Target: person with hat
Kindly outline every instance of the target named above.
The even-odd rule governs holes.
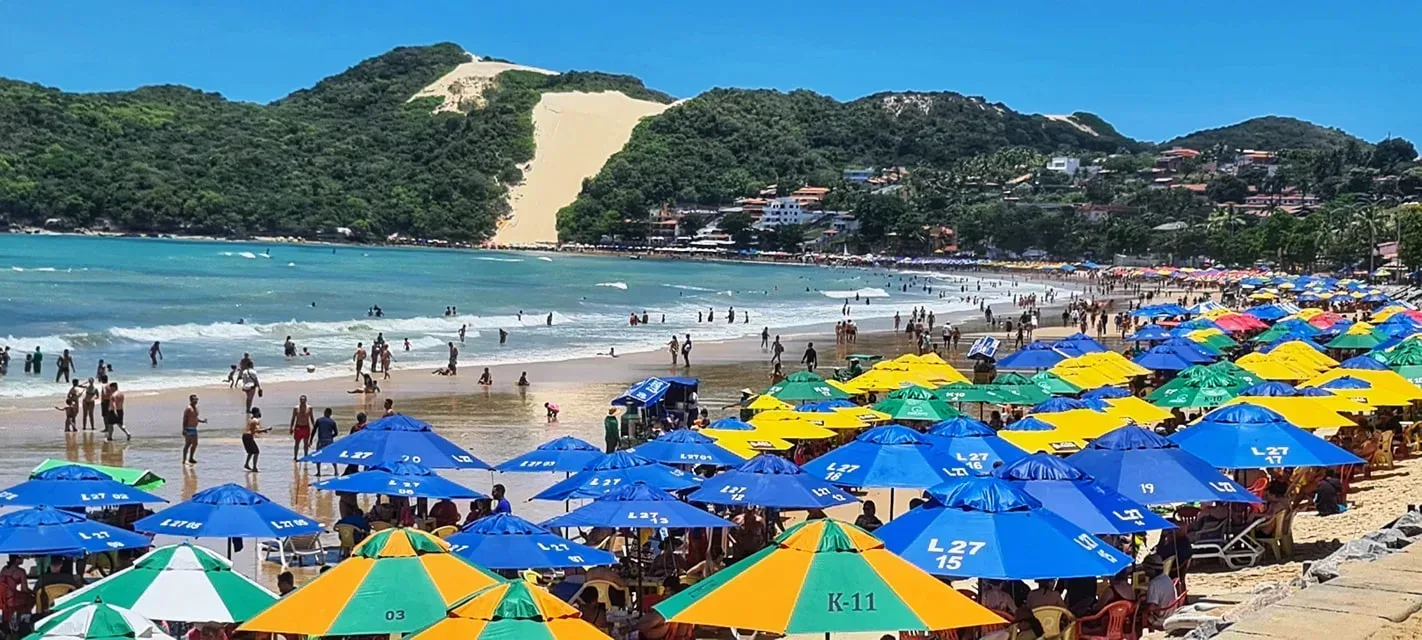
[[[1171,607],[1178,596],[1174,581],[1164,572],[1164,561],[1160,556],[1150,555],[1144,560],[1143,569],[1148,579],[1145,598],[1143,619],[1153,628],[1159,628],[1166,617],[1172,612]]]

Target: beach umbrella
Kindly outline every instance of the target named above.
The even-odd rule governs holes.
[[[604,455],[604,450],[581,439],[570,436],[563,436],[540,445],[532,451],[497,465],[495,469],[501,472],[559,472],[570,473],[579,471]]]
[[[1310,386],[1316,386],[1331,391],[1336,394],[1374,407],[1381,406],[1406,406],[1418,398],[1415,386],[1410,391],[1405,388],[1386,386],[1364,378],[1363,375],[1385,373],[1395,376],[1399,375],[1392,371],[1380,372],[1361,370],[1342,370],[1336,369],[1325,373],[1303,384]],[[1397,379],[1410,385],[1405,378],[1398,376]]]
[[[764,429],[767,422],[796,422],[821,428],[825,430],[856,430],[865,427],[864,422],[855,416],[844,413],[834,412],[806,412],[791,410],[771,410],[762,412],[751,418],[751,423],[759,428]],[[820,437],[833,437],[833,431],[827,433],[817,429]]]
[[[24,638],[28,640],[174,640],[150,620],[130,610],[103,602],[92,601],[57,612],[37,622],[32,633]]]
[[[1255,352],[1241,356],[1235,363],[1253,374],[1265,380],[1302,380],[1313,377],[1315,373],[1314,369],[1302,367],[1286,359],[1269,354]]]
[[[892,420],[905,421],[924,421],[937,422],[958,416],[960,413],[945,401],[933,396],[930,392],[917,387],[911,387],[902,391],[914,391],[914,393],[893,397],[894,392],[887,398],[873,405],[874,410],[889,414]]]
[[[1149,342],[1164,341],[1170,337],[1168,330],[1157,324],[1151,323],[1142,327],[1134,333],[1128,336],[1127,340],[1135,342]]]
[[[33,473],[29,480],[0,491],[0,506],[49,506],[59,508],[86,509],[132,504],[167,502],[162,498],[120,482],[95,468],[76,465],[62,465]]]
[[[1086,531],[1043,507],[1041,502],[1002,479],[986,476],[957,479],[929,490],[929,501],[875,530],[887,549],[934,575],[958,578],[1034,579],[1111,576],[1130,566],[1133,560]]]
[[[1118,387],[1111,387],[1107,386],[1085,392],[1081,394],[1081,400],[1094,399],[1113,399],[1129,397],[1133,397],[1130,391],[1124,388]]]
[[[1063,353],[1055,348],[1052,344],[1040,341],[1035,341],[1028,344],[1021,349],[999,360],[996,367],[1000,370],[1017,369],[1048,369],[1068,358],[1067,354]]]
[[[503,582],[500,578],[451,553],[448,543],[428,533],[409,528],[394,528],[375,533],[355,547],[349,557],[241,625],[240,631],[326,636],[405,634],[423,628],[445,617],[448,607],[476,591]]]
[[[432,425],[400,414],[371,421],[363,430],[345,437],[303,458],[303,462],[352,464],[368,466],[389,462],[416,462],[435,469],[492,469],[489,465],[458,445],[435,433]]]
[[[1000,436],[985,423],[965,416],[932,425],[926,436],[932,444],[961,465],[968,468],[975,474],[988,473],[998,462],[1011,462],[1028,454],[1024,451]]]
[[[1033,415],[1028,415],[1020,419],[1007,424],[1003,427],[1002,432],[1020,432],[1051,431],[1056,430],[1057,426],[1044,421]]]
[[[728,417],[711,422],[706,428],[710,430],[737,431],[752,431],[757,428],[753,425],[733,417]]]
[[[999,432],[999,436],[1026,452],[1045,451],[1056,453],[1065,453],[1079,450],[1089,437],[1085,434],[1062,428],[1031,415],[1008,424]]]
[[[1350,330],[1328,342],[1325,346],[1332,349],[1349,350],[1365,350],[1375,348],[1382,340],[1370,332],[1355,332],[1351,328]]]
[[[150,492],[162,487],[167,481],[148,470],[134,469],[52,459],[46,459],[31,472],[31,478],[38,473],[60,466],[76,465],[96,470],[126,485]]]
[[[612,565],[617,563],[616,557],[611,553],[565,539],[544,528],[511,514],[497,513],[480,519],[463,527],[459,532],[446,538],[452,552],[479,566],[494,570],[549,569]]]
[[[931,393],[946,402],[961,403],[1008,404],[1014,402],[1015,397],[990,384],[954,383],[937,388]]]
[[[1174,348],[1162,346],[1155,346],[1132,359],[1133,362],[1153,371],[1178,371],[1186,369],[1194,364],[1177,353]]]
[[[762,453],[739,467],[723,471],[705,480],[699,489],[687,496],[690,501],[711,504],[766,507],[784,509],[820,509],[858,501],[853,496],[809,473],[784,458]]]
[[[1029,495],[1041,502],[1044,507],[1090,533],[1101,535],[1117,535],[1175,528],[1174,524],[1155,514],[1147,507],[1094,480],[1089,474],[1056,456],[1044,453],[1035,453],[994,470],[992,475],[1013,483]]]
[[[1170,437],[1180,447],[1220,469],[1250,469],[1296,467],[1334,466],[1364,463],[1361,459],[1349,452],[1288,422],[1279,414],[1264,407],[1243,403],[1220,408],[1204,415],[1200,420]]]
[[[819,421],[807,414],[790,411],[771,410],[763,412],[752,418],[752,424],[756,427],[755,432],[767,437],[789,440],[808,440],[827,439],[835,437],[835,432],[822,426]]]
[[[928,438],[911,428],[895,425],[871,428],[858,435],[855,439],[812,460],[802,467],[806,472],[820,477],[835,485],[858,488],[925,488],[936,485],[952,477],[970,474],[969,470],[935,447]]]
[[[1077,349],[1083,353],[1093,353],[1111,351],[1104,344],[1084,333],[1078,332],[1060,340],[1059,343],[1066,343],[1074,345]]]
[[[548,591],[525,580],[517,579],[490,586],[453,605],[445,617],[427,627],[405,636],[404,640],[610,640],[609,636],[582,619],[578,609],[552,595]]]
[[[800,371],[791,374],[784,380],[770,387],[765,394],[786,402],[820,401],[830,399],[842,399],[850,397],[849,394],[827,384],[822,376],[807,371]]]
[[[775,544],[699,582],[657,604],[655,608],[668,622],[752,630],[780,634],[822,634],[862,632],[930,631],[1005,623],[995,614],[886,550],[883,543],[872,535],[848,523],[825,519],[798,524],[777,538]]]
[[[284,538],[296,535],[319,533],[324,529],[320,523],[270,500],[261,494],[232,483],[228,483],[200,491],[187,501],[172,506],[135,522],[133,527],[139,531],[188,538],[208,537],[231,538]]]
[[[628,486],[620,487],[573,511],[543,522],[541,526],[550,527],[686,528],[714,528],[731,527],[735,525],[697,506],[690,504],[665,491],[638,483]]]
[[[1304,429],[1339,428],[1356,426],[1355,422],[1343,416],[1325,404],[1330,400],[1297,395],[1293,396],[1246,396],[1242,395],[1221,406],[1227,406],[1246,403],[1266,408],[1280,414],[1289,423]],[[1368,409],[1365,405],[1360,405],[1364,412]],[[1341,397],[1335,400],[1346,400]]]
[[[248,577],[234,570],[231,562],[212,550],[185,542],[154,549],[126,568],[60,598],[54,607],[59,610],[86,605],[96,600],[128,609],[149,619],[195,623],[232,623],[245,621],[274,604],[278,596]]]
[[[48,555],[77,556],[126,549],[148,548],[152,543],[148,537],[88,519],[78,514],[44,506],[13,511],[0,515],[0,553],[20,555]]]
[[[1057,413],[1090,408],[1083,401],[1073,398],[1055,397],[1032,407],[1030,413],[1037,414],[1042,414]]]
[[[533,497],[533,499],[563,501],[573,499],[595,498],[622,486],[640,482],[663,490],[678,491],[697,486],[699,480],[696,476],[627,451],[619,451],[604,456],[581,471],[551,486]]]
[[[1261,320],[1270,321],[1279,319],[1289,315],[1288,311],[1274,304],[1257,305],[1245,310],[1244,313],[1255,317]]]
[[[1175,337],[1161,343],[1154,348],[1159,349],[1166,349],[1193,364],[1208,364],[1215,361],[1221,354],[1217,349],[1184,337]]]
[[[1063,378],[1059,374],[1049,371],[1042,371],[1033,375],[1030,380],[1048,394],[1057,395],[1070,395],[1080,393],[1083,388]]]
[[[746,405],[746,409],[754,411],[761,411],[775,409],[791,409],[795,406],[769,395],[760,395]]]
[[[1208,372],[1198,377],[1178,377],[1162,386],[1147,396],[1147,400],[1158,407],[1171,408],[1193,408],[1218,406],[1237,396],[1239,392],[1252,384],[1246,381],[1233,378],[1217,372]]]
[[[637,445],[632,451],[637,454],[665,464],[706,465],[720,467],[735,466],[744,462],[745,458],[717,444],[714,439],[692,430],[683,428],[665,433],[650,441]]]
[[[1001,394],[1014,399],[1013,404],[1023,404],[1028,405],[1040,403],[1050,398],[1051,394],[1040,388],[1030,377],[1014,372],[1006,372],[998,375],[990,386]]]
[[[373,466],[354,474],[334,477],[314,483],[314,488],[340,492],[420,498],[480,499],[489,497],[481,493],[439,476],[431,469],[420,464],[411,462],[390,462]]]

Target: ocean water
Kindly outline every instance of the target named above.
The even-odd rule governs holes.
[[[54,384],[55,359],[64,348],[72,350],[80,376],[92,376],[100,358],[114,366],[113,379],[136,391],[219,383],[244,352],[251,354],[264,381],[348,375],[357,341],[369,345],[379,332],[391,343],[397,369],[442,365],[461,325],[469,325],[460,358],[461,369],[504,363],[550,361],[595,355],[614,347],[621,353],[661,349],[673,334],[692,333],[694,340],[715,340],[838,321],[845,296],[873,299],[850,306],[856,322],[925,306],[941,314],[977,308],[958,299],[961,276],[932,276],[936,293],[900,289],[910,276],[888,270],[647,259],[561,254],[56,236],[0,235],[0,346],[11,346],[10,373],[0,378],[0,397],[61,395],[64,387]],[[969,291],[1001,306],[1014,294],[1043,290],[1044,286],[995,280],[968,281]],[[43,376],[23,376],[24,355],[39,346],[45,354]],[[312,353],[310,358],[282,358],[282,343],[287,335]],[[164,358],[159,367],[149,367],[148,347],[160,341]],[[651,326],[629,327],[628,315],[647,311]],[[716,309],[715,323],[697,322],[697,312]],[[735,307],[737,323],[725,323],[727,307]],[[500,327],[510,332],[507,345],[497,344]],[[368,317],[368,310],[378,304],[385,317]],[[954,293],[948,300],[936,294],[945,285]],[[448,306],[458,307],[457,317],[443,315]]]

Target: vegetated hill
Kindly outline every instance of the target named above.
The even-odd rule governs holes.
[[[846,103],[808,91],[716,89],[691,99],[638,126],[623,151],[613,156],[597,176],[587,182],[578,199],[559,213],[560,238],[594,243],[604,233],[636,234],[649,209],[668,203],[724,204],[773,183],[784,188],[810,183],[825,185],[838,181],[844,167],[946,167],[962,159],[1008,147],[1027,147],[1045,152],[1086,150],[1106,153],[1143,148],[1089,113],[1074,122],[1014,112],[1004,106],[954,93],[880,93]]]
[[[1366,142],[1337,128],[1326,127],[1292,117],[1266,116],[1251,119],[1228,126],[1197,131],[1162,143],[1161,148],[1182,147],[1204,150],[1219,145],[1240,149],[1278,150],[1287,149],[1329,149],[1342,147],[1350,141],[1366,145]]]

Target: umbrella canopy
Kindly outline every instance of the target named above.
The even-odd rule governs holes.
[[[139,559],[129,568],[119,571],[60,598],[55,607],[61,610],[88,604],[96,600],[126,608],[149,619],[195,623],[233,623],[245,621],[274,604],[278,596],[251,579],[233,570],[231,562],[214,551],[185,542],[154,549]]]
[[[1148,342],[1163,341],[1170,338],[1169,331],[1160,325],[1152,323],[1142,327],[1134,333],[1127,337],[1127,340],[1138,342]]]
[[[103,602],[92,601],[85,604],[57,612],[39,622],[26,640],[173,640],[150,620],[130,610]]]
[[[1217,409],[1205,415],[1197,422],[1173,435],[1170,439],[1187,451],[1222,469],[1249,469],[1295,467],[1332,466],[1363,463],[1360,458],[1286,421],[1280,414],[1260,406],[1243,403]]]
[[[1388,370],[1387,364],[1369,355],[1361,355],[1347,359],[1340,363],[1340,368],[1346,369],[1365,370]]]
[[[60,466],[76,465],[94,469],[126,485],[146,491],[153,491],[163,486],[167,481],[148,470],[134,469],[52,459],[46,459],[32,471],[31,477],[38,473]]]
[[[999,360],[997,366],[999,370],[1018,369],[1048,369],[1067,359],[1068,355],[1058,350],[1051,344],[1039,340],[1028,344],[1021,349]]]
[[[958,416],[960,413],[934,392],[920,386],[910,386],[890,392],[886,398],[874,405],[873,409],[890,415],[891,419],[900,420],[919,420],[936,422]],[[952,383],[944,388],[955,388],[963,383]]]
[[[1013,402],[1015,398],[994,385],[990,384],[976,384],[959,382],[937,388],[931,394],[947,402],[958,403],[972,403],[1005,404]]]
[[[761,454],[737,468],[724,471],[705,480],[699,489],[688,496],[690,501],[712,504],[735,505],[750,505],[784,509],[820,509],[858,501],[853,496],[808,473],[788,460],[769,454]]]
[[[1031,378],[1015,372],[1007,372],[997,376],[990,387],[1001,395],[1011,399],[1010,403],[1028,405],[1040,403],[1050,398],[1051,394],[1037,386]]]
[[[1175,348],[1163,346],[1156,346],[1139,355],[1131,360],[1137,364],[1153,371],[1179,371],[1189,368],[1194,363],[1177,354]]]
[[[351,556],[243,624],[239,630],[315,636],[404,634],[423,628],[445,617],[447,608],[471,593],[503,581],[451,552],[447,543],[430,534],[413,529],[397,528],[375,533],[355,547]]]
[[[1110,351],[1109,349],[1099,341],[1084,333],[1077,332],[1059,341],[1059,343],[1070,343],[1083,353],[1093,353]]]
[[[345,437],[303,458],[305,462],[353,464],[367,466],[390,462],[416,462],[435,469],[492,469],[489,465],[475,457],[465,449],[435,433],[432,425],[400,414],[371,421],[365,429]]]
[[[1089,408],[1082,400],[1072,398],[1055,397],[1030,408],[1032,414],[1042,414],[1059,413]]]
[[[714,439],[692,430],[683,428],[662,434],[653,440],[639,445],[633,449],[634,453],[665,464],[707,465],[719,467],[735,466],[744,462],[745,458],[717,444]]]
[[[670,493],[640,483],[618,488],[575,510],[542,523],[546,527],[689,528],[711,528],[730,527],[734,524],[710,513],[702,508],[682,501]]]
[[[1353,328],[1348,331],[1326,343],[1325,346],[1332,349],[1351,350],[1367,350],[1377,346],[1382,340],[1369,331],[1356,332]]]
[[[965,416],[936,424],[925,435],[933,445],[961,465],[968,468],[975,474],[986,474],[999,462],[1011,462],[1024,456],[1027,452],[1001,437],[988,424]]]
[[[795,406],[769,395],[759,395],[746,406],[747,409],[754,411],[759,411],[775,409],[790,409]]]
[[[0,506],[44,506],[85,509],[131,504],[166,502],[165,499],[122,483],[95,468],[77,465],[62,465],[33,473],[30,480],[0,491]]]
[[[706,428],[710,430],[737,431],[752,431],[757,428],[753,425],[733,417],[719,419],[710,423]]]
[[[232,483],[228,483],[200,491],[187,501],[174,505],[134,523],[134,528],[139,531],[189,538],[204,537],[243,538],[284,538],[295,535],[318,533],[324,529],[321,524],[272,501],[260,494]]]
[[[555,484],[536,495],[534,499],[562,501],[583,498],[596,498],[625,485],[630,485],[639,482],[664,490],[679,491],[697,486],[699,480],[696,476],[627,451],[619,451],[605,456],[583,470]]]
[[[764,394],[786,402],[818,401],[832,399],[842,399],[850,397],[847,393],[827,384],[822,376],[806,371],[793,373],[784,380],[770,387]]]
[[[1101,535],[1116,535],[1174,528],[1173,524],[1154,513],[1147,507],[1094,480],[1089,474],[1056,456],[1044,453],[1035,453],[993,470],[993,476],[1014,483],[1029,495],[1038,500],[1049,510],[1090,533]]]
[[[481,499],[488,496],[437,475],[433,470],[420,464],[411,462],[392,462],[373,466],[365,470],[351,475],[339,476],[317,482],[313,486],[319,489],[351,493],[426,498]]]
[[[998,616],[891,553],[875,537],[847,523],[827,519],[801,523],[778,537],[775,544],[693,585],[654,607],[669,622],[756,630],[784,634],[809,633],[885,632],[960,628],[1003,623]]]
[[[1037,386],[1049,394],[1058,395],[1070,395],[1082,392],[1083,388],[1063,378],[1059,374],[1049,371],[1042,371],[1032,376],[1031,379]]]
[[[501,472],[561,472],[570,473],[579,471],[604,455],[604,450],[573,436],[564,436],[538,446],[535,450],[504,462],[494,467]]]
[[[853,440],[810,461],[803,467],[806,472],[821,477],[835,485],[860,488],[925,488],[936,485],[950,478],[971,473],[967,468],[959,464],[940,449],[935,448],[930,440],[912,428],[890,425],[867,430]]]
[[[1158,407],[1173,408],[1193,408],[1218,406],[1233,398],[1252,383],[1212,371],[1202,371],[1199,376],[1179,376],[1157,389],[1148,396],[1147,400]]]
[[[612,565],[617,563],[616,557],[611,553],[562,538],[546,529],[511,514],[498,513],[477,520],[447,538],[452,552],[479,566],[495,570],[509,570],[563,568]]]
[[[88,519],[81,515],[48,507],[36,507],[0,514],[0,553],[24,555],[51,555],[74,556],[124,549],[137,549],[152,546],[148,537]]]
[[[481,590],[451,607],[444,618],[408,636],[403,640],[610,640],[609,636],[581,618],[579,610],[553,596],[546,590],[523,580],[510,580]]]
[[[942,576],[1005,579],[1042,579],[1114,575],[1132,563],[1130,558],[1058,515],[1042,507],[1042,503],[1004,480],[989,476],[957,479],[929,490],[930,501],[875,530],[888,548],[927,572]]]

